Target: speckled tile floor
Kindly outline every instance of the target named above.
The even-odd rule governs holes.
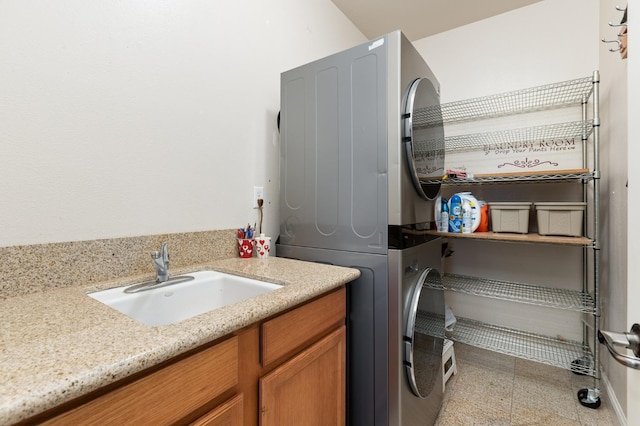
[[[596,410],[584,407],[578,402],[576,395],[579,389],[592,386],[593,378],[576,375],[566,370],[508,356],[458,343],[455,343],[457,374],[452,376],[447,383],[442,408],[435,426],[518,425],[571,426],[617,426],[618,422],[612,409],[607,401],[606,395],[602,395],[602,405]]]

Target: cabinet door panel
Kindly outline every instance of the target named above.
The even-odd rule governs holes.
[[[243,393],[234,397],[191,424],[191,426],[243,426],[244,421],[243,416]]]
[[[283,364],[260,380],[261,426],[299,425],[318,426],[345,425],[345,419],[346,327],[341,327]]]

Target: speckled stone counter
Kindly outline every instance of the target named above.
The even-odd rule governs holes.
[[[360,275],[359,270],[280,258],[256,259],[242,259],[236,257],[220,260],[195,268],[171,272],[180,273],[208,269],[259,279],[284,285],[281,289],[171,325],[154,327],[144,325],[87,296],[89,292],[132,283],[122,281],[71,287],[0,299],[0,424],[10,424],[20,421],[170,358],[209,342],[352,281]]]

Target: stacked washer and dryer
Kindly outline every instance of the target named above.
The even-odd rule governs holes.
[[[280,235],[277,245],[277,256],[357,268],[361,271],[361,277],[347,286],[347,425],[428,425],[435,421],[442,399],[442,354],[445,310],[443,292],[422,288],[424,281],[440,281],[441,239],[424,232],[434,228],[434,200],[441,190],[437,179],[444,174],[444,138],[442,124],[430,125],[440,117],[439,83],[420,55],[400,31],[385,36],[283,73],[281,79]],[[431,319],[431,332],[421,329],[419,318],[426,315]]]

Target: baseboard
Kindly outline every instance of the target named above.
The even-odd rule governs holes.
[[[601,370],[601,382],[604,384],[609,403],[616,415],[617,421],[618,419],[619,426],[628,426],[626,417],[624,412],[615,394],[606,374]]]

